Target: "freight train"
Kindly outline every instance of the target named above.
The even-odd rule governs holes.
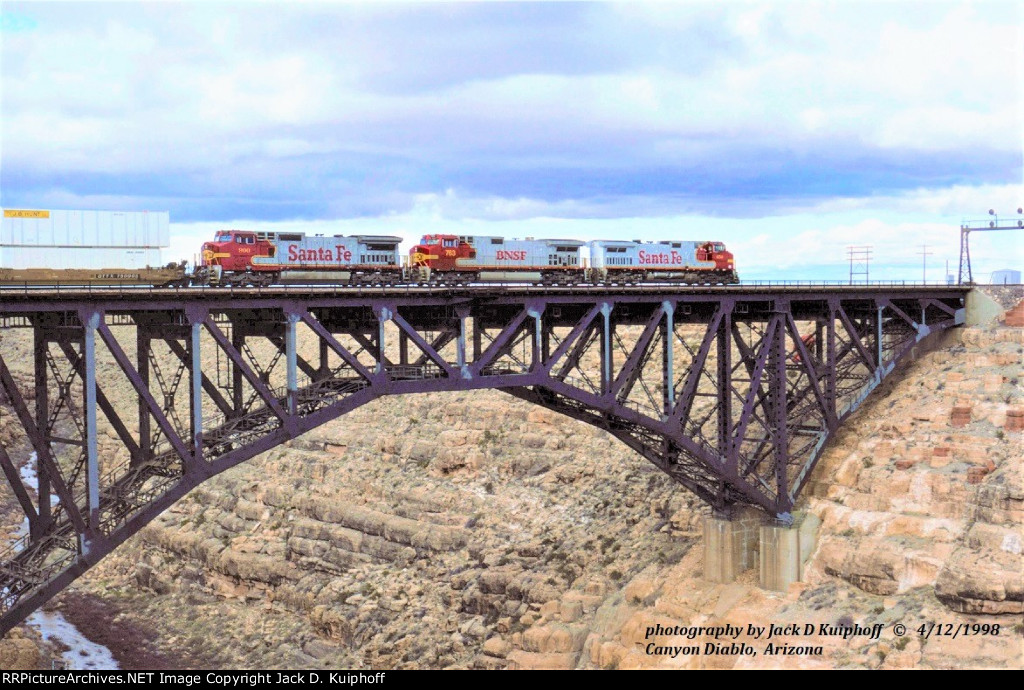
[[[365,285],[419,284],[424,285],[458,285],[493,282],[546,285],[637,284],[658,282],[728,284],[739,282],[733,256],[722,242],[686,240],[654,242],[610,240],[585,241],[565,239],[510,239],[502,237],[437,234],[425,235],[404,260],[399,251],[401,237],[380,235],[328,236],[236,230],[223,230],[202,246],[202,257],[191,278],[193,284],[224,285],[321,284]]]
[[[732,254],[719,241],[644,241],[508,238],[497,236],[427,234],[404,257],[400,251],[401,237],[386,235],[309,235],[301,233],[222,230],[202,245],[200,261],[190,272],[184,262],[153,267],[159,260],[159,247],[168,245],[167,213],[5,210],[0,235],[0,286],[149,285],[163,287],[190,286],[261,286],[294,284],[363,285],[460,285],[497,282],[548,285],[676,283],[726,284],[739,282]]]

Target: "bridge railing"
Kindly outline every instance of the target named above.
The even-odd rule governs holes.
[[[834,287],[934,287],[957,287],[944,281],[890,280],[851,281],[839,279],[745,279],[737,284],[726,285],[710,283],[650,282],[625,286],[618,284],[582,284],[571,286],[552,286],[499,282],[477,283],[466,286],[401,284],[387,286],[341,285],[233,286],[180,286],[164,287],[131,284],[79,285],[35,285],[28,283],[8,283],[0,286],[0,294],[30,296],[98,297],[156,295],[195,295],[235,297],[272,296],[284,293],[346,296],[385,297],[406,294],[448,294],[453,291],[483,289],[497,290],[522,289],[541,291],[566,291],[620,289],[662,289],[670,287],[682,290],[701,290],[712,288],[719,290],[734,291],[752,287],[804,287],[811,288]]]

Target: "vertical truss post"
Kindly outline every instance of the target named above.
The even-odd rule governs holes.
[[[772,332],[766,336],[771,338],[763,347],[770,347],[769,364],[770,376],[769,380],[771,405],[771,432],[774,444],[775,476],[778,512],[784,514],[789,512],[792,506],[792,502],[789,497],[787,474],[789,456],[788,449],[787,417],[788,403],[788,387],[786,365],[787,358],[785,316],[777,311]],[[776,311],[782,306],[776,301]],[[783,306],[788,310],[788,303]]]
[[[661,339],[663,344],[662,351],[663,407],[663,418],[670,416],[675,408],[674,346],[674,304],[667,300],[661,303],[664,314],[664,318],[661,323]]]
[[[883,306],[877,306],[876,311],[875,337],[876,339],[876,371],[880,377],[883,364],[883,319],[882,315],[883,311]]]
[[[327,378],[330,372],[328,355],[329,357],[329,351],[327,342],[322,338],[318,338],[319,360],[317,374],[318,379],[322,380]]]
[[[84,387],[85,437],[86,453],[87,525],[94,531],[99,531],[99,482],[97,418],[96,363],[96,332],[102,317],[99,311],[83,309],[80,314],[84,330],[84,362],[85,368]]]
[[[540,305],[532,305],[527,308],[527,312],[528,316],[532,317],[534,322],[533,335],[531,339],[531,361],[529,371],[534,372],[538,370],[542,363],[542,316],[544,309],[543,303]]]
[[[813,354],[817,363],[823,363],[825,360],[823,354],[825,350],[825,327],[822,319],[819,315],[815,320],[815,332],[813,346]]]
[[[483,352],[483,326],[481,320],[478,316],[474,316],[473,339],[473,360],[474,364],[480,360]]]
[[[151,336],[147,327],[140,323],[136,323],[136,352],[137,370],[143,387],[148,391],[150,382],[149,362],[151,346]],[[147,404],[142,396],[138,396],[138,414],[139,444],[142,457],[148,457],[152,455],[151,422]],[[138,465],[139,460],[132,458],[132,466]]]
[[[546,366],[551,357],[551,334],[554,327],[550,318],[543,324],[541,340],[541,355],[543,364]]]
[[[232,377],[232,404],[235,416],[240,417],[245,414],[244,405],[245,407],[243,385],[244,377],[242,369],[239,364],[229,359],[225,362],[230,362]],[[239,323],[232,322],[231,327],[231,344],[236,352],[241,353],[244,351],[245,341],[245,335]]]
[[[456,312],[458,320],[458,333],[456,341],[456,346],[457,368],[463,378],[470,378],[469,371],[466,365],[466,321],[469,316],[469,309],[464,306],[456,308]],[[405,331],[402,331],[403,336]]]
[[[37,326],[34,330],[35,406],[35,421],[45,440],[49,442],[49,434],[47,428],[49,412],[48,383],[48,374],[46,358],[47,340],[42,329]],[[37,538],[45,532],[52,520],[51,501],[51,486],[50,477],[47,467],[37,453],[36,462],[38,485],[38,518],[34,525],[30,523],[30,531],[33,539]]]
[[[730,438],[730,430],[732,418],[732,356],[732,303],[725,300],[722,304],[722,318],[718,327],[717,340],[717,386],[718,390],[717,421],[717,439],[719,452],[722,457],[728,459],[731,471],[736,472],[735,458],[728,453]]]
[[[611,323],[610,316],[613,306],[607,302],[602,302],[600,310],[602,317],[601,328],[602,326],[601,339],[601,395],[608,394],[611,389],[612,381],[613,362],[612,361],[613,352],[611,344]]]
[[[378,323],[376,343],[377,349],[377,362],[374,373],[380,375],[385,374],[385,364],[386,358],[385,353],[386,349],[385,330],[385,325],[392,317],[392,312],[386,307],[381,307],[375,310]]]
[[[409,338],[404,330],[399,330],[399,365],[409,365]]]
[[[826,342],[824,355],[826,367],[826,386],[825,397],[828,405],[833,414],[838,413],[838,391],[837,368],[836,337],[836,326],[838,317],[837,310],[837,299],[830,298],[828,304],[828,320],[826,326]]]
[[[198,465],[203,459],[204,453],[203,442],[202,387],[201,335],[205,313],[193,315],[188,313],[190,328],[190,335],[188,353],[190,364],[190,428],[192,436],[192,448],[194,461]],[[242,388],[238,386],[239,393]]]
[[[289,415],[297,415],[297,391],[298,387],[297,378],[297,323],[299,319],[299,315],[291,311],[286,311],[285,315],[286,319],[285,327],[286,331],[286,359],[287,381],[287,407]]]

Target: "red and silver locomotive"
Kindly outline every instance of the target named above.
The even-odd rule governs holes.
[[[584,277],[580,260],[580,249],[585,243],[578,240],[540,239],[508,239],[496,236],[462,236],[438,234],[425,236],[410,251],[409,278],[417,282],[463,283],[486,282],[524,282],[548,284],[568,284],[582,281]]]
[[[594,241],[589,243],[593,282],[650,282],[719,283],[726,284],[739,282],[732,253],[727,250],[721,241],[665,241],[650,243],[635,241]]]
[[[264,285],[288,283],[365,284],[394,284],[404,279],[399,251],[400,237],[371,235],[335,236],[308,235],[301,233],[273,233],[238,230],[218,231],[213,241],[202,244],[202,264],[197,268],[194,282],[216,285]]]

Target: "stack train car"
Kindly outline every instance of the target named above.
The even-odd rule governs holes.
[[[400,249],[402,237],[387,235],[313,235],[295,232],[269,232],[237,229],[221,230],[203,244],[197,264],[190,269],[185,262],[161,264],[160,253],[169,246],[169,214],[165,212],[71,211],[5,209],[0,224],[0,286],[156,286],[160,287],[221,286],[320,285],[359,286],[428,285],[446,286],[495,283],[561,286],[671,283],[692,284],[730,284],[739,282],[732,255],[721,241],[670,240],[657,242],[606,240],[511,238],[478,235],[426,234],[404,256]]]
[[[649,242],[638,240],[509,239],[504,237],[437,234],[424,235],[404,259],[399,251],[401,237],[373,235],[329,236],[225,230],[203,245],[201,263],[194,272],[193,282],[216,285],[336,284],[349,285],[465,285],[481,283],[523,283],[539,285],[634,284],[654,283],[729,284],[739,283],[733,256],[722,242],[688,240]]]
[[[184,262],[161,264],[161,250],[169,245],[169,212],[70,210],[4,209],[0,221],[0,286],[99,286],[103,285],[184,286],[192,283]]]

